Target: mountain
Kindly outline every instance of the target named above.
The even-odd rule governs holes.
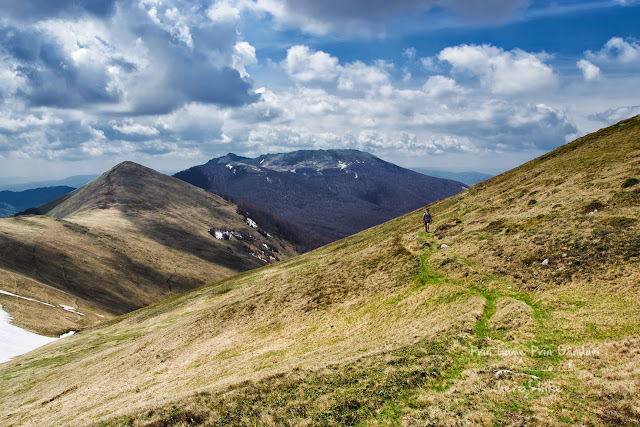
[[[488,180],[456,196],[432,204],[434,234],[422,231],[419,210],[281,263],[222,280],[43,347],[0,366],[0,419],[4,424],[125,425],[541,425],[637,425],[640,421],[640,351],[640,299],[637,294],[640,275],[640,116],[579,139],[515,169]]]
[[[57,187],[62,186],[78,188],[99,177],[96,175],[75,175],[73,176],[58,180],[34,181],[29,181],[25,178],[19,179],[12,183],[8,183],[4,185],[0,185],[0,190],[21,191],[46,187]]]
[[[384,161],[370,154],[354,150],[303,150],[281,154],[269,154],[254,158],[241,157],[231,154],[210,160],[207,164],[193,167],[173,176],[215,193],[248,201],[311,229],[332,240],[342,238],[401,215],[439,199],[449,197],[467,188],[460,182],[429,177]]]
[[[5,216],[11,216],[28,208],[36,207],[62,196],[76,189],[75,188],[66,186],[57,186],[55,187],[50,187],[38,188],[16,192],[12,191],[0,191],[0,217]]]
[[[0,305],[13,316],[16,325],[41,334],[56,336],[71,329],[81,329],[192,289],[209,282],[289,257],[303,251],[254,220],[236,212],[238,207],[213,194],[131,162],[125,162],[116,166],[92,182],[39,208],[44,215],[0,219],[0,290],[24,297],[20,298],[0,294]]]
[[[430,176],[458,181],[470,186],[471,186],[486,180],[494,176],[494,175],[478,172],[453,172],[434,169],[418,168],[413,168],[414,171]]]

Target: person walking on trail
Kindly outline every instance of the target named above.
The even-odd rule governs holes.
[[[429,233],[429,229],[432,218],[432,216],[429,209],[427,208],[425,213],[423,215],[423,221],[425,225],[425,231]]]

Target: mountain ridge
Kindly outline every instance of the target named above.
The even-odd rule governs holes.
[[[268,154],[252,158],[241,157],[231,153],[178,173],[173,176],[215,193],[245,200],[312,229],[334,241],[403,214],[438,199],[447,197],[464,190],[468,187],[460,182],[430,177],[398,166],[358,150],[301,150],[287,153]]]
[[[75,188],[66,186],[56,186],[54,187],[43,187],[20,191],[14,191],[6,190],[0,191],[0,217],[14,215],[29,208],[35,207],[75,190]]]
[[[101,322],[103,318],[125,313],[204,284],[207,279],[216,276],[220,278],[298,254],[295,245],[261,229],[259,224],[250,225],[248,218],[237,212],[237,206],[201,189],[132,162],[124,162],[115,166],[95,180],[64,196],[40,207],[42,215],[3,219],[0,223],[1,261],[0,289],[22,296],[44,301],[55,300],[60,304],[79,307],[96,314],[90,324]],[[39,323],[27,310],[35,305],[26,300],[2,298],[2,302],[17,324],[35,332],[57,335],[66,329],[87,327],[86,316],[75,323],[66,316],[63,320],[46,325]],[[219,239],[213,229],[234,233],[225,239]],[[55,313],[44,306],[36,306],[41,310]]]

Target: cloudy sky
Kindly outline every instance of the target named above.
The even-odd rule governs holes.
[[[163,171],[176,171],[230,152],[248,156],[301,149],[352,148],[368,151],[402,166],[496,172],[511,168],[577,137],[640,112],[640,0],[338,0],[3,0],[0,9],[0,183],[8,177],[58,178],[76,174],[99,173],[124,160],[132,160]]]

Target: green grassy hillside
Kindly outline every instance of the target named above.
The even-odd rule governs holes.
[[[433,233],[425,234],[418,211],[287,261],[247,272],[143,309],[42,348],[0,366],[0,424],[129,425],[534,425],[634,425],[640,423],[640,310],[639,287],[640,118],[636,117],[578,140],[518,168],[487,181],[455,197],[432,204]]]

